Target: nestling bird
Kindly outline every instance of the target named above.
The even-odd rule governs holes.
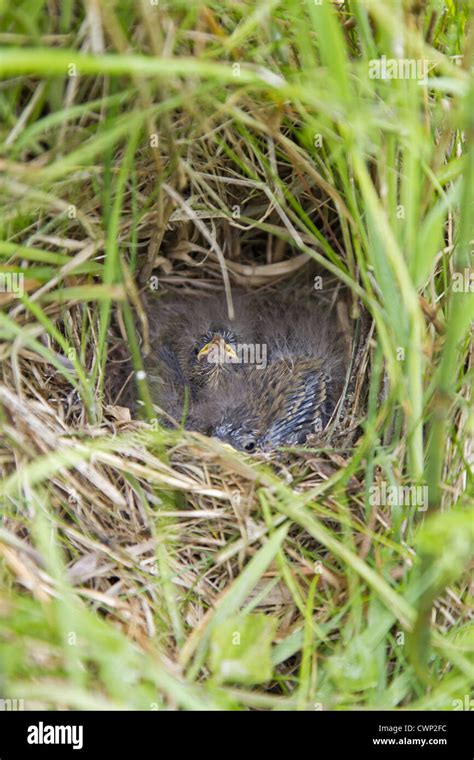
[[[147,304],[150,329],[150,353],[144,360],[153,401],[173,417],[179,421],[188,402],[189,409],[186,427],[207,433],[210,429],[211,406],[209,402],[215,392],[244,368],[237,354],[237,345],[252,343],[258,318],[254,300],[244,294],[237,294],[234,298],[235,318],[230,320],[225,295],[219,292],[211,297],[170,296],[158,299],[149,299]]]
[[[344,343],[334,320],[317,302],[301,292],[291,292],[279,298],[269,300],[263,304],[259,328],[268,345],[269,365],[264,369],[253,369],[247,378],[239,380],[234,390],[240,401],[228,404],[214,430],[214,435],[238,448],[251,452],[257,449],[270,451],[280,446],[289,446],[303,444],[309,435],[322,432],[331,418],[343,388],[347,361]]]
[[[211,301],[190,300],[164,303],[152,314],[153,350],[146,363],[154,401],[175,418],[181,418],[187,395],[189,406],[186,427],[217,437],[239,449],[251,452],[258,450],[270,451],[278,447],[303,444],[310,434],[322,432],[330,419],[342,390],[346,368],[344,348],[334,320],[315,301],[300,293],[290,293],[284,296],[239,295],[236,300],[236,319],[229,321],[222,296]],[[241,344],[265,347],[265,364],[253,362],[242,361]]]
[[[299,357],[292,360],[279,359],[261,371],[254,369],[247,379],[247,387],[233,392],[234,402],[237,395],[238,403],[234,406],[223,404],[226,408],[214,429],[215,436],[241,450],[252,452],[258,449],[270,451],[280,446],[291,446],[303,444],[309,435],[322,432],[331,418],[342,388],[343,376],[337,362],[325,361],[320,358]]]

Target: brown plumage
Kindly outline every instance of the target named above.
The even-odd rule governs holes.
[[[343,386],[346,366],[344,347],[333,317],[319,306],[317,300],[300,293],[290,293],[285,296],[238,295],[236,299],[236,318],[232,322],[227,316],[223,296],[207,301],[189,300],[159,305],[149,321],[153,334],[153,352],[147,360],[148,373],[155,402],[175,418],[181,418],[185,392],[189,398],[189,411],[186,427],[215,436],[239,449],[250,451],[302,444],[310,434],[322,432],[332,415]],[[265,364],[219,361],[227,352],[236,354],[241,343],[264,346]],[[206,357],[215,350],[218,359],[209,365]]]
[[[215,436],[239,449],[251,452],[257,449],[270,451],[280,446],[289,446],[303,444],[309,435],[323,432],[331,417],[342,389],[343,378],[342,367],[335,361],[324,362],[323,358],[307,357],[298,357],[290,359],[279,359],[261,371],[254,369],[246,381],[246,387],[241,383],[227,396],[230,403],[222,402],[223,411],[214,429]]]
[[[250,296],[239,292],[234,295],[235,318],[230,320],[225,294],[220,292],[207,297],[169,295],[162,298],[149,298],[147,304],[150,332],[150,352],[144,360],[153,401],[175,419],[180,419],[186,406],[186,396],[189,409],[186,427],[208,432],[211,424],[211,406],[208,402],[217,391],[245,368],[235,357],[237,345],[254,342],[258,317],[255,300]]]

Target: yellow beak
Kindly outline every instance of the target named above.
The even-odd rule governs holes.
[[[208,355],[210,351],[211,351],[217,348],[223,348],[226,355],[233,359],[237,359],[237,355],[233,348],[228,344],[224,340],[221,335],[215,335],[212,340],[205,344],[199,352],[197,356],[198,360],[200,360]]]

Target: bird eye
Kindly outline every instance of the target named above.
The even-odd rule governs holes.
[[[251,440],[244,444],[244,447],[243,447],[245,451],[250,452],[254,451],[256,447],[256,445],[255,441]]]

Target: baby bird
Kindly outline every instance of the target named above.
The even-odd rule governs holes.
[[[235,301],[235,319],[229,320],[224,294],[209,299],[187,298],[158,299],[150,305],[151,351],[145,362],[153,401],[175,420],[180,420],[187,409],[186,427],[218,438],[243,451],[270,451],[278,447],[303,444],[310,434],[323,431],[332,415],[343,387],[346,363],[343,345],[334,320],[316,301],[301,293],[291,292],[286,295],[237,294]],[[264,347],[265,363],[255,363],[256,351],[250,351],[242,362],[242,347],[251,348]]]
[[[325,362],[320,358],[301,357],[292,360],[280,359],[262,370],[253,370],[247,381],[248,387],[234,390],[234,400],[239,399],[235,406],[227,406],[214,430],[214,435],[238,449],[250,452],[257,450],[270,451],[280,446],[291,446],[303,444],[309,435],[322,432],[331,418],[342,388],[343,375],[336,361]]]
[[[238,344],[252,342],[256,325],[258,321],[254,301],[244,294],[237,294],[234,299],[235,319],[229,319],[226,298],[222,292],[210,297],[171,296],[160,298],[149,298],[147,305],[150,329],[150,352],[144,359],[152,400],[177,421],[181,418],[185,409],[189,406],[186,427],[208,433],[213,422],[212,405],[208,403],[214,393],[244,368],[237,354]]]
[[[343,388],[347,361],[345,348],[335,322],[328,313],[323,311],[317,302],[294,292],[262,304],[259,325],[259,334],[264,337],[268,350],[269,362],[266,368],[253,368],[248,375],[238,379],[232,389],[226,388],[214,435],[238,449],[250,452],[257,450],[270,451],[280,446],[291,446],[303,444],[309,435],[322,432],[331,418]]]

